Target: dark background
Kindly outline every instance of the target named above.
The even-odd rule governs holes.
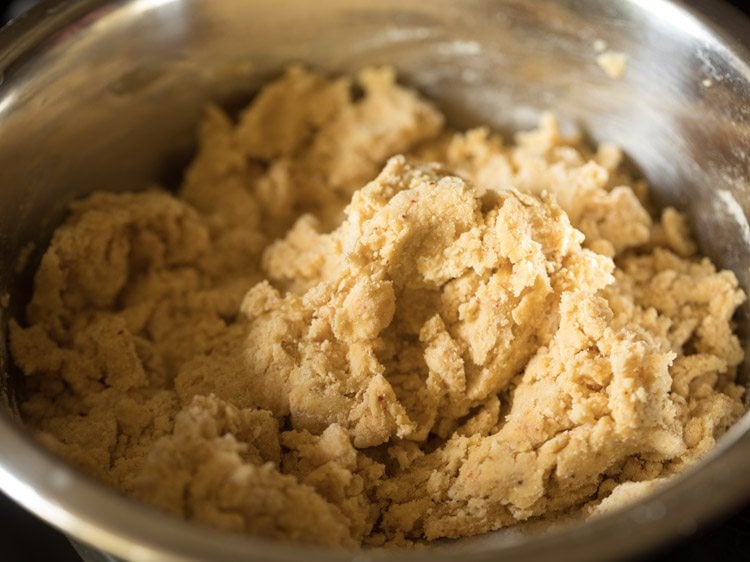
[[[80,558],[63,535],[24,510],[0,493],[0,562],[81,562]],[[737,562],[750,560],[750,498],[744,509],[737,513],[729,514],[709,527],[701,530],[693,537],[678,544],[665,547],[659,552],[640,558],[636,562],[660,562],[668,560],[679,560],[683,562],[698,562],[719,560],[723,562]],[[37,0],[26,0],[6,1],[0,0],[0,26],[34,4]],[[750,15],[750,7],[744,0],[735,0],[730,2]]]

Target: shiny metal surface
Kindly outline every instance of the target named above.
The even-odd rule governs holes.
[[[722,267],[734,269],[746,291],[750,284],[750,87],[750,56],[737,39],[750,38],[750,27],[740,14],[715,2],[692,3],[697,9],[662,0],[467,0],[463,1],[241,0],[60,0],[41,6],[0,33],[0,291],[11,295],[9,314],[18,313],[29,290],[30,270],[68,202],[95,189],[134,189],[158,179],[168,184],[189,156],[195,121],[207,99],[237,108],[266,79],[294,60],[337,73],[372,63],[394,63],[404,80],[437,101],[457,127],[482,122],[505,131],[532,124],[541,110],[554,108],[568,125],[580,126],[596,140],[619,143],[653,185],[657,199],[688,211],[703,251]],[[750,497],[750,418],[744,417],[707,460],[653,497],[619,513],[536,537],[497,533],[428,551],[344,553],[273,543],[190,525],[134,503],[76,473],[33,443],[14,419],[15,384],[2,349],[3,396],[9,404],[0,417],[0,488],[24,506],[82,541],[130,560],[418,560],[588,560],[621,557],[691,533],[698,525]],[[630,57],[625,77],[615,81],[597,67],[593,42],[599,38]],[[31,242],[37,248],[26,267],[17,267],[17,258]],[[747,343],[748,310],[738,319]],[[716,23],[699,15],[710,10]]]

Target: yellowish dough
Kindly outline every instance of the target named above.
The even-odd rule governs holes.
[[[393,70],[371,68],[335,81],[295,66],[263,89],[235,124],[218,108],[208,107],[200,129],[199,150],[176,197],[156,188],[136,193],[96,193],[74,204],[41,261],[24,323],[11,324],[11,350],[28,383],[23,415],[43,443],[92,476],[161,509],[214,526],[276,538],[344,547],[392,544],[474,535],[530,520],[607,512],[654,487],[705,454],[742,412],[743,389],[733,381],[744,354],[733,331],[732,315],[745,298],[733,274],[698,256],[684,216],[672,208],[656,216],[648,203],[648,187],[624,170],[620,149],[606,144],[593,151],[577,137],[563,137],[551,115],[509,145],[484,127],[460,133],[448,130],[437,108],[395,82]],[[353,82],[364,92],[353,99]]]

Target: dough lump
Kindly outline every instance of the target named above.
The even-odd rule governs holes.
[[[562,135],[552,115],[510,144],[486,128],[452,132],[435,106],[396,82],[391,68],[373,68],[337,80],[294,66],[264,88],[235,122],[217,107],[208,107],[200,127],[198,151],[176,196],[155,187],[134,193],[96,193],[74,204],[41,260],[24,322],[11,325],[12,357],[26,376],[25,418],[42,443],[90,475],[167,512],[232,531],[339,547],[409,543],[473,535],[532,520],[602,513],[664,481],[706,453],[742,412],[743,389],[733,381],[743,355],[731,318],[745,298],[733,274],[698,256],[685,217],[671,207],[658,214],[649,205],[647,184],[629,174],[615,145],[587,146],[579,137]]]

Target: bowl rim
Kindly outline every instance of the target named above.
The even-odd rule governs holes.
[[[500,554],[518,560],[548,561],[601,559],[603,543],[617,558],[629,556],[694,532],[696,528],[750,499],[750,479],[740,478],[750,466],[750,413],[744,415],[723,437],[707,457],[640,502],[585,522],[573,523],[524,541],[511,536],[465,548],[446,547],[417,551],[341,551],[274,541],[214,529],[169,516],[123,495],[72,468],[44,448],[6,412],[0,410],[0,490],[29,511],[78,540],[125,559],[181,562],[205,560],[244,561],[255,555],[265,560],[288,561],[305,559],[366,561],[384,558],[414,561],[441,560],[495,560]],[[2,93],[4,71],[27,60],[59,32],[102,6],[124,6],[127,0],[46,0],[0,30],[0,98]],[[750,53],[738,37],[750,37],[750,20],[735,8],[717,0],[699,0],[688,5],[680,0],[623,0],[666,18],[677,14],[689,24],[687,32],[699,35],[732,60],[733,64],[750,82]],[[691,493],[697,489],[710,490],[708,494]],[[681,517],[663,517],[671,513]]]

